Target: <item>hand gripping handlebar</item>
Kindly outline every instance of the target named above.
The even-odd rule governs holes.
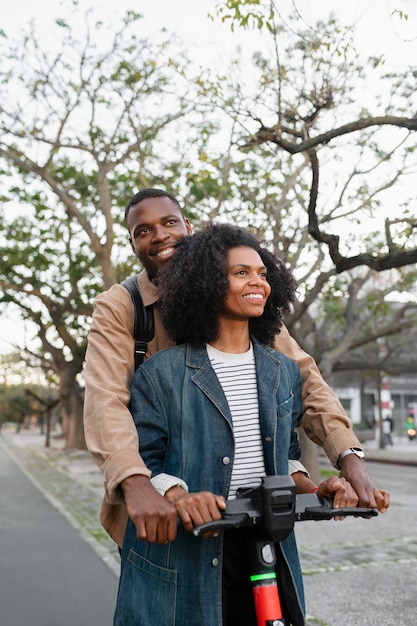
[[[289,621],[284,617],[277,577],[277,555],[275,542],[284,541],[292,531],[296,521],[330,519],[334,517],[351,515],[370,517],[378,514],[377,510],[365,508],[334,508],[332,499],[320,497],[315,493],[296,495],[295,483],[290,476],[271,476],[263,478],[260,486],[256,488],[239,490],[236,498],[227,501],[226,508],[221,519],[198,526],[193,531],[196,536],[215,531],[238,528],[246,528],[246,545],[250,567],[250,577],[258,626],[287,626]]]
[[[334,508],[332,500],[326,497],[320,497],[316,493],[296,494],[295,484],[290,476],[266,476],[259,487],[239,490],[235,499],[227,500],[226,509],[223,513],[222,519],[201,525],[194,529],[194,535],[200,536],[208,532],[245,527],[260,527],[274,541],[283,541],[291,532],[296,521],[319,520],[326,520],[339,516],[372,517],[378,515],[377,509],[356,507],[350,508]]]

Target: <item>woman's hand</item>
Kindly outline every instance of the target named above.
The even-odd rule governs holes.
[[[177,486],[168,490],[164,495],[176,509],[177,515],[180,519],[184,527],[188,532],[192,532],[195,527],[205,523],[218,520],[222,517],[221,512],[225,510],[226,506],[225,500],[222,496],[216,495],[207,491],[189,493]],[[206,533],[205,537],[212,534],[216,535],[219,533]]]

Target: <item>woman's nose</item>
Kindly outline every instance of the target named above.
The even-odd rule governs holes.
[[[258,285],[262,285],[263,284],[263,280],[262,279],[259,275],[258,273],[254,273],[250,275],[250,283]]]

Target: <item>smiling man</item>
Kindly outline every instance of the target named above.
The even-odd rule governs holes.
[[[163,495],[176,484],[169,481],[154,488],[149,479],[150,473],[140,456],[137,431],[129,410],[130,386],[134,371],[134,311],[129,293],[122,285],[117,284],[96,298],[86,357],[84,422],[87,447],[104,475],[105,495],[100,512],[100,521],[111,536],[121,547],[128,517],[132,519],[139,539],[163,543],[173,540],[176,533],[177,517],[175,509]],[[303,381],[303,411],[300,423],[310,438],[322,447],[334,466],[341,468],[341,475],[351,483],[359,498],[360,506],[378,508],[382,513],[389,505],[389,495],[375,486],[368,474],[358,440],[352,430],[350,422],[337,398],[322,378],[313,358],[301,350],[283,325],[274,342],[274,347],[299,365]],[[144,268],[137,280],[145,306],[153,306],[155,336],[148,344],[147,357],[173,344],[162,324],[155,281],[159,270],[172,256],[176,242],[192,233],[190,223],[183,215],[178,201],[167,192],[157,189],[144,189],[135,195],[128,204],[125,214],[131,248]],[[261,281],[262,268],[260,272],[256,281]],[[245,267],[237,272],[246,272]]]
[[[133,251],[147,272],[149,278],[153,280],[156,276],[159,268],[172,256],[176,242],[185,236],[191,234],[192,230],[188,219],[183,216],[180,206],[176,199],[172,196],[165,195],[146,197],[145,190],[135,195],[129,203],[125,213],[125,218],[129,232],[129,240]],[[149,190],[152,194],[156,190]]]

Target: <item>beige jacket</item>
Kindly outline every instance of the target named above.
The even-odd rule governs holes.
[[[120,484],[126,477],[136,474],[150,475],[139,454],[137,431],[129,411],[130,384],[134,371],[133,307],[129,293],[123,286],[116,284],[95,299],[93,318],[89,335],[85,371],[86,388],[85,392],[84,423],[87,446],[93,458],[103,473],[105,493],[100,512],[100,521],[109,534],[118,544],[122,544],[127,517]],[[323,447],[326,454],[335,467],[341,452],[350,447],[362,447],[352,430],[350,422],[337,398],[322,378],[313,358],[303,351],[290,336],[286,328],[282,327],[281,333],[277,336],[274,347],[296,362],[300,368],[303,381],[303,415],[300,423],[311,440]],[[154,306],[155,337],[148,345],[148,356],[172,344],[161,323],[158,305]],[[157,303],[157,289],[150,281],[145,270],[139,276],[139,285],[145,306]]]

